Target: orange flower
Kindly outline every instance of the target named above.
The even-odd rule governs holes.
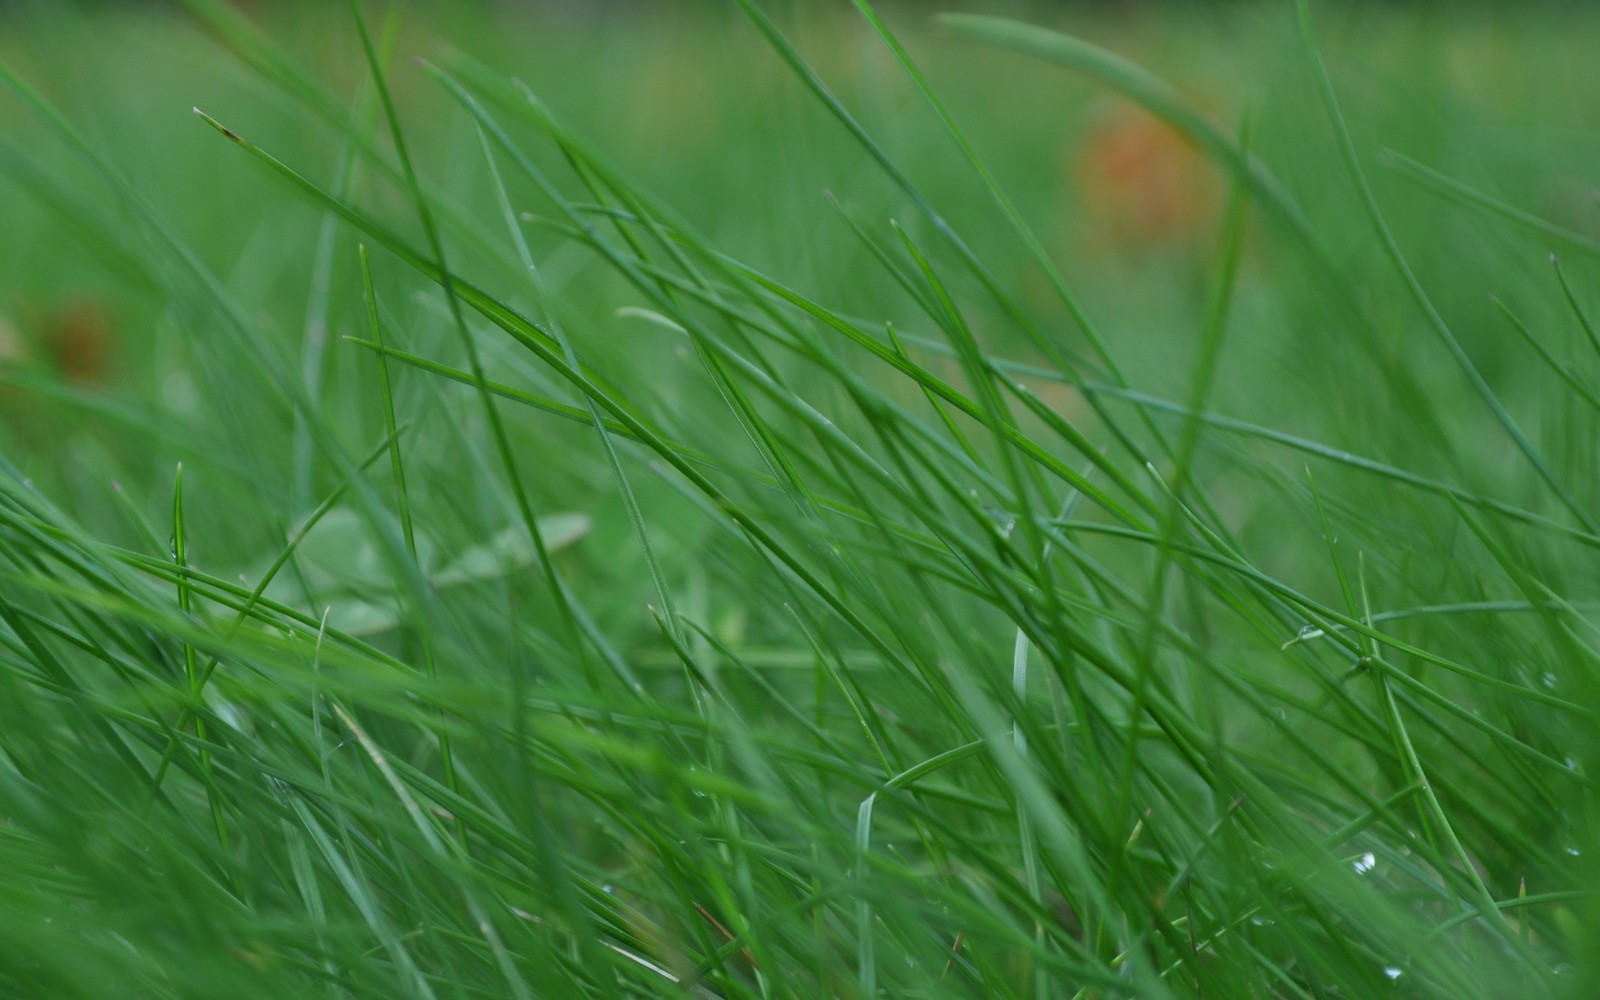
[[[55,312],[52,324],[46,328],[46,347],[62,376],[67,380],[80,383],[105,381],[109,375],[114,336],[114,328],[110,314],[104,305],[92,299],[79,299],[67,303]]]
[[[109,309],[96,299],[80,295],[45,306],[29,305],[20,310],[32,342],[31,348],[17,343],[11,351],[1,351],[0,363],[26,363],[32,358],[46,365],[65,381],[80,384],[105,382],[109,377],[115,337],[115,327]]]
[[[1208,237],[1215,224],[1219,200],[1218,180],[1212,168],[1185,137],[1141,108],[1123,102],[1100,114],[1071,152],[1071,166],[1090,239],[1125,247],[1189,246]]]

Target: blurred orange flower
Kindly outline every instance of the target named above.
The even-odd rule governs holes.
[[[24,335],[0,321],[0,365],[11,366],[33,363],[47,367],[65,381],[78,384],[106,382],[111,374],[115,340],[115,326],[108,307],[94,298],[77,296],[46,305],[24,304],[17,312]]]
[[[1220,197],[1218,180],[1212,167],[1184,136],[1141,108],[1124,102],[1104,109],[1069,151],[1071,173],[1076,184],[1089,239],[1122,247],[1143,248],[1190,245],[1208,238],[1216,223]]]

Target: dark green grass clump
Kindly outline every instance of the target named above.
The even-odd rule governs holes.
[[[655,50],[587,24],[591,74],[660,51],[681,97],[640,118],[660,142],[617,156],[603,108],[573,118],[539,87],[453,51],[408,64],[399,19],[329,28],[346,63],[323,78],[227,7],[190,0],[193,52],[237,60],[197,120],[154,126],[157,151],[112,142],[4,62],[0,74],[30,140],[4,139],[0,161],[41,256],[93,269],[122,337],[116,375],[12,360],[4,374],[8,457],[0,475],[0,995],[27,997],[1582,997],[1594,988],[1600,506],[1594,222],[1564,198],[1573,163],[1448,81],[1493,24],[1412,25],[1439,53],[1433,70],[1370,46],[1366,74],[1325,67],[1307,9],[1231,15],[1249,66],[1210,55],[1218,98],[1204,99],[1078,36],[984,16],[883,18],[870,4],[782,26],[750,0]],[[1055,112],[1025,105],[1040,83],[1112,95],[1165,161],[1123,193],[1027,157]],[[1163,198],[1168,169],[1181,170],[1182,233],[1120,229],[1105,213]],[[507,14],[457,27],[499,48]],[[1553,73],[1561,28],[1527,22]],[[192,179],[176,193],[155,167],[182,162]],[[583,79],[584,60],[550,51],[563,79]],[[43,20],[65,40],[95,23]],[[859,65],[826,40],[861,42]]]

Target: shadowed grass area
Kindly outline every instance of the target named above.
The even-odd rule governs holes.
[[[281,7],[246,16],[213,0],[186,0],[184,13],[22,7],[0,35],[0,244],[4,250],[0,444],[0,993],[17,996],[748,997],[1584,997],[1594,986],[1597,582],[1595,140],[1585,131],[1594,15],[1258,6],[1211,13],[928,15],[919,9],[736,3],[540,13],[471,6],[448,15]]]

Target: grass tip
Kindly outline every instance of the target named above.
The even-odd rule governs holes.
[[[244,140],[236,133],[202,110],[197,106],[193,106],[192,111],[208,124],[236,143],[244,144]]]

